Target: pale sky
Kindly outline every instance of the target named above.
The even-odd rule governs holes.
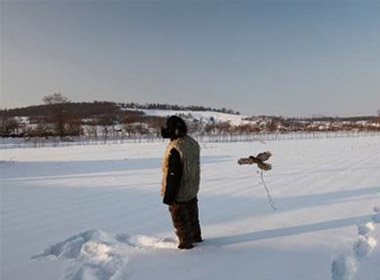
[[[246,115],[278,115],[290,117],[307,117],[315,115],[342,116],[375,115],[380,108],[380,0],[299,0],[223,1],[158,0],[144,1],[41,0],[7,1],[1,0],[1,82],[0,109],[42,104],[42,98],[57,91],[75,102],[90,101],[104,101],[150,103],[164,103],[184,105],[198,105],[232,109]]]

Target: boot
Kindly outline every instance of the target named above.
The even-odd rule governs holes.
[[[191,244],[183,244],[181,242],[178,246],[178,249],[184,250],[188,250],[193,248],[195,247]]]

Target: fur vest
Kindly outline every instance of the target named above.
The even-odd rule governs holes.
[[[166,187],[166,182],[168,174],[169,168],[169,161],[170,151],[174,148],[179,152],[183,168],[182,176],[179,188],[178,188],[176,196],[176,202],[182,202],[187,201],[193,199],[197,196],[199,190],[200,180],[200,147],[196,140],[195,140],[189,136],[185,136],[171,141],[170,142],[167,147],[163,157],[162,164],[162,169],[163,175],[161,187],[161,195],[163,198],[165,193]]]

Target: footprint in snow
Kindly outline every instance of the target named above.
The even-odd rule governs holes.
[[[375,223],[380,223],[380,206],[375,206],[373,209],[372,222],[366,222],[357,224],[358,234],[358,239],[353,245],[352,250],[352,254],[348,254],[342,255],[335,259],[332,263],[331,272],[332,276],[332,280],[353,280],[358,270],[359,265],[361,260],[370,255],[374,248],[376,247],[377,243],[376,235],[374,234],[376,227]]]

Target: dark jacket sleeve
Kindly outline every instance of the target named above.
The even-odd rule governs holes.
[[[165,194],[163,199],[163,203],[169,205],[175,202],[175,198],[177,193],[178,188],[179,188],[182,176],[182,165],[180,156],[179,152],[175,149],[170,150],[169,161],[169,167],[168,174],[166,180],[166,187]]]

